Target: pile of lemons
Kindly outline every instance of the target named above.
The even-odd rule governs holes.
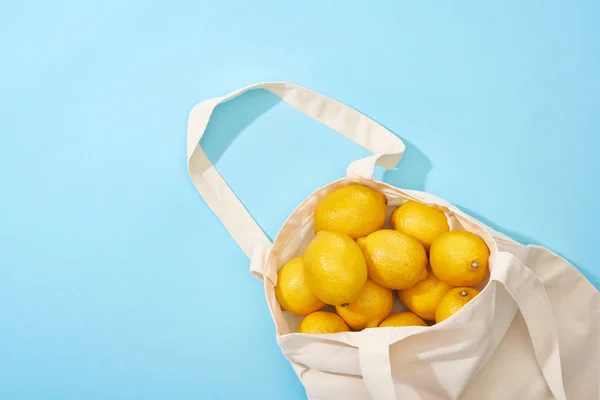
[[[407,201],[394,210],[391,216],[392,229],[382,229],[386,219],[387,203],[385,195],[364,185],[350,184],[333,190],[320,200],[314,211],[315,238],[310,242],[303,255],[291,259],[279,269],[276,296],[282,310],[304,317],[297,328],[300,333],[321,334],[388,326],[427,326],[426,321],[440,322],[455,313],[480,292],[473,287],[484,279],[488,270],[489,249],[480,237],[468,231],[450,230],[445,214],[439,209],[413,201]],[[392,313],[394,291],[410,312]],[[321,310],[327,305],[335,306],[335,312]]]

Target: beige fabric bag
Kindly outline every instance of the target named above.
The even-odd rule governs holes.
[[[300,378],[310,399],[505,399],[600,399],[600,294],[579,271],[562,258],[542,247],[521,245],[465,214],[445,201],[427,193],[400,189],[372,179],[375,163],[392,170],[406,149],[401,140],[383,127],[350,107],[306,89],[289,83],[276,82],[256,84],[200,103],[194,107],[189,116],[187,151],[189,174],[196,188],[251,261],[250,271],[256,277],[263,280],[267,302],[276,326],[278,344]],[[359,182],[379,190],[387,196],[389,211],[410,198],[434,206],[446,213],[452,229],[466,229],[483,237],[491,251],[489,279],[479,296],[451,318],[431,327],[376,328],[362,331],[324,335],[309,335],[294,333],[300,318],[281,311],[274,294],[278,269],[284,262],[301,253],[314,236],[312,215],[316,202],[332,189],[352,182]],[[289,216],[272,244],[208,159],[199,143],[213,111],[217,105],[252,89],[264,89],[274,94],[300,111],[359,144],[375,155],[354,162],[349,166],[346,177],[314,192]]]

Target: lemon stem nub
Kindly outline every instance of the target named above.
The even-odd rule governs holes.
[[[462,292],[461,290],[460,294],[459,292],[460,296],[464,297],[467,296],[467,292],[463,290]]]
[[[349,306],[349,303],[344,303],[340,306],[345,308]]]
[[[471,266],[473,269],[477,269],[479,267],[479,263],[477,261],[473,261],[471,265]]]

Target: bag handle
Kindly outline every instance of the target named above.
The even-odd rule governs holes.
[[[563,379],[560,357],[557,326],[552,309],[543,284],[531,269],[526,266],[516,257],[512,254],[507,252],[500,252],[495,255],[495,264],[502,267],[492,269],[490,278],[503,284],[516,302],[526,324],[532,343],[535,355],[539,366],[551,392],[557,400],[567,400]]]
[[[563,382],[556,322],[554,318],[551,306],[542,283],[536,275],[511,253],[499,252],[494,257],[495,268],[491,271],[490,281],[496,281],[506,288],[515,301],[525,320],[539,367],[555,399],[560,400],[567,400]],[[389,349],[390,343],[395,342],[393,332],[378,328],[370,334],[378,334],[378,340],[373,340],[372,336],[362,341],[359,347],[359,360],[365,384],[372,398],[378,400],[392,400],[396,398],[390,363]],[[394,329],[403,329],[405,338],[421,332],[425,328],[417,327],[393,328]]]
[[[189,115],[188,121],[187,144],[188,172],[195,187],[246,255],[252,259],[255,249],[270,249],[271,242],[207,157],[200,144],[200,140],[204,134],[214,109],[220,104],[251,90],[262,89],[269,91],[301,112],[324,124],[333,130],[347,137],[376,155],[355,161],[348,169],[348,174],[370,178],[376,163],[388,169],[393,169],[401,158],[405,150],[405,145],[400,139],[381,125],[361,113],[346,105],[307,89],[287,82],[263,82],[233,91],[227,95],[206,100],[194,106]],[[259,262],[253,263],[255,276],[264,275]]]
[[[381,327],[363,331],[358,347],[360,368],[363,379],[368,392],[371,398],[375,400],[396,400],[396,394],[392,375],[390,357],[390,346],[395,328],[391,327]],[[404,327],[408,330],[413,327]]]

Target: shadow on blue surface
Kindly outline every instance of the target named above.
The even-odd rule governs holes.
[[[466,213],[482,222],[487,225],[493,229],[506,235],[520,243],[524,245],[533,244],[538,245],[542,245],[532,238],[518,232],[507,229],[494,222],[472,210],[468,208],[454,204],[459,208]]]
[[[215,165],[225,151],[246,128],[254,121],[281,101],[278,97],[264,90],[252,90],[237,97],[216,107],[210,120],[205,133],[200,142],[208,157]]]
[[[401,137],[406,147],[405,154],[395,170],[385,171],[383,177],[385,182],[400,188],[410,189],[422,191],[426,191],[427,175],[431,170],[433,165],[429,158],[420,150],[409,141]]]
[[[247,92],[228,102],[221,104],[215,109],[201,142],[202,146],[212,163],[216,164],[226,150],[247,127],[281,101],[278,97],[262,89]],[[432,168],[432,164],[428,157],[408,140],[401,138],[406,146],[406,152],[397,169],[384,172],[384,180],[393,185],[403,188],[418,190],[425,190],[427,177]]]
[[[524,245],[532,244],[546,247],[547,248],[564,258],[586,276],[586,277],[596,288],[600,288],[600,276],[598,276],[594,270],[580,266],[560,253],[561,252],[551,248],[528,236],[518,232],[505,228],[472,210],[456,204],[456,206],[466,213],[487,225],[493,229],[506,235]]]

